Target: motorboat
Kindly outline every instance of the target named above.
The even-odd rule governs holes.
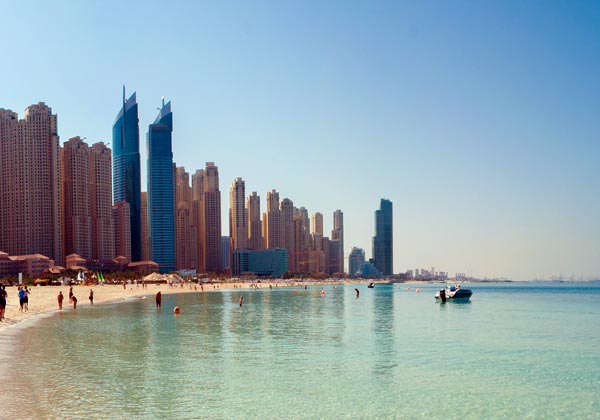
[[[449,286],[447,285],[445,289],[440,289],[435,295],[436,301],[440,301],[444,304],[446,301],[459,302],[468,302],[473,292],[469,289],[461,288],[460,283],[455,283]]]

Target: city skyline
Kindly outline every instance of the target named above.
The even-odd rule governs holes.
[[[0,105],[22,115],[24,108],[44,100],[57,116],[61,144],[73,136],[87,137],[87,143],[111,142],[111,128],[122,83],[139,93],[140,126],[151,124],[163,94],[171,98],[177,119],[173,133],[174,162],[192,172],[210,160],[217,163],[225,186],[238,177],[263,198],[273,189],[309,211],[326,214],[324,232],[333,230],[330,214],[340,207],[344,212],[344,253],[354,247],[371,250],[373,212],[380,197],[389,198],[394,204],[394,272],[434,265],[449,271],[526,280],[560,275],[590,278],[600,277],[600,215],[598,143],[600,11],[597,4],[516,4],[425,3],[235,4],[175,4],[166,11],[174,19],[160,19],[151,3],[82,6],[72,2],[33,2],[6,7],[8,16],[0,31],[5,39],[19,39],[23,45],[34,44],[42,33],[62,47],[55,51],[11,49],[18,66],[4,68],[5,80]],[[169,59],[149,66],[152,53],[162,46]],[[41,78],[37,71],[40,62],[54,63]],[[149,30],[158,27],[171,35],[163,40]],[[110,28],[115,25],[124,29],[118,38]],[[221,207],[224,221],[229,207],[224,200]]]

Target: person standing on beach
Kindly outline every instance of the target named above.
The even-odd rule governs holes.
[[[18,295],[20,307],[19,310],[20,311],[22,312],[24,307],[24,296],[25,292],[23,287],[19,286],[18,289]]]
[[[25,312],[29,311],[28,310],[28,296],[31,292],[26,285],[24,289],[23,302],[23,307]]]
[[[64,297],[64,294],[63,296],[62,291],[60,291],[57,297],[57,299],[59,310],[62,310],[62,305]]]
[[[4,286],[0,286],[0,320],[1,322],[4,317],[7,295]]]
[[[89,300],[90,300],[90,304],[93,305],[93,302],[94,294],[92,289],[90,289]]]
[[[161,308],[162,298],[161,291],[158,291],[156,295],[156,306],[157,308]]]

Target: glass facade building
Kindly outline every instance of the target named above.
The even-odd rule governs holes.
[[[136,93],[134,92],[129,99],[125,100],[125,88],[123,94],[123,104],[113,126],[113,186],[114,202],[126,201],[130,205],[131,255],[131,261],[138,261],[142,260],[141,225],[141,183],[139,143],[139,133],[138,106],[136,100]]]
[[[373,258],[375,267],[384,275],[393,275],[393,226],[392,201],[385,199],[381,199],[380,209],[375,211],[375,235],[373,239]]]
[[[172,134],[173,122],[170,102],[165,105],[163,101],[162,107],[154,123],[150,125],[147,138],[147,150],[148,156],[147,163],[148,183],[147,187],[148,197],[149,252],[151,260],[158,263],[160,272],[167,273],[175,270],[174,184],[174,169],[172,147]]]

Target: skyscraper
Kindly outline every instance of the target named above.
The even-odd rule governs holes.
[[[125,88],[123,88],[123,103],[120,111],[113,126],[113,164],[114,202],[125,201],[130,204],[131,256],[132,261],[140,261],[142,256],[141,231],[141,183],[140,164],[139,141],[138,108],[136,100],[136,93],[134,92],[129,99],[125,100]]]
[[[171,103],[164,104],[164,100],[158,115],[153,124],[150,124],[147,139],[148,165],[148,209],[149,247],[150,259],[159,264],[159,270],[164,273],[172,272],[175,268],[174,184],[172,144],[172,135],[173,125],[171,107]]]
[[[195,248],[194,241],[195,235],[193,230],[192,199],[192,190],[189,183],[189,175],[183,167],[176,167],[176,187],[175,191],[176,203],[175,228],[176,262],[176,269],[190,269],[195,268]]]
[[[204,263],[206,272],[213,272],[217,273],[222,271],[221,262],[221,205],[219,183],[218,167],[212,162],[207,162],[204,174],[204,187],[202,209],[202,216],[204,223]]]
[[[112,213],[112,152],[103,142],[99,142],[92,145],[89,151],[90,212],[91,220],[92,238],[91,242],[93,259],[111,259],[115,257],[114,240],[114,225]]]
[[[124,257],[129,261],[131,261],[131,234],[130,223],[131,219],[130,212],[130,203],[123,201],[114,203],[112,212],[114,223],[115,255]]]
[[[312,225],[312,229],[311,233],[316,234],[323,235],[323,216],[320,212],[316,212],[312,215],[312,219],[311,221]]]
[[[265,215],[263,216],[265,229],[264,233],[265,245],[266,249],[280,248],[284,247],[281,235],[281,223],[279,203],[279,195],[277,191],[273,189],[273,190],[267,193],[267,207]]]
[[[195,251],[196,249],[195,267],[198,273],[205,273],[206,271],[204,255],[205,243],[203,206],[204,198],[204,169],[198,169],[192,176],[192,221],[194,228],[193,228],[195,235]]]
[[[385,275],[393,275],[393,223],[392,202],[386,199],[381,199],[380,209],[375,211],[375,235],[373,238],[373,260],[375,267]]]
[[[257,192],[252,192],[250,196],[247,197],[246,205],[247,209],[248,237],[248,248],[254,250],[263,249],[262,224],[260,216],[260,198],[257,194]]]
[[[50,108],[41,102],[26,108],[24,120],[19,120],[17,114],[9,110],[0,109],[0,250],[13,255],[21,255],[38,253],[49,257],[59,264],[63,263],[63,234],[61,201],[62,193],[59,137],[57,131],[57,117]]]
[[[148,196],[147,192],[141,192],[141,221],[140,219],[141,227],[141,232],[142,254],[142,261],[150,261],[149,244],[148,219]]]
[[[349,268],[348,275],[356,275],[359,271],[362,265],[365,261],[365,253],[363,249],[355,247],[353,247],[351,252],[349,256]]]
[[[337,260],[339,264],[336,271],[341,273],[344,272],[344,239],[343,216],[343,212],[339,209],[334,212],[333,217],[333,229],[331,235],[331,239],[339,241],[339,248],[338,246],[339,254]]]
[[[230,223],[230,238],[231,242],[230,251],[232,252],[236,250],[248,248],[248,230],[247,217],[245,205],[245,181],[241,178],[237,178],[231,183],[230,190],[230,207],[229,211]]]
[[[282,247],[288,251],[288,257],[289,269],[292,273],[296,271],[296,258],[295,251],[294,228],[293,218],[294,214],[294,208],[292,200],[288,198],[284,198],[280,204],[281,235],[282,241]]]
[[[89,179],[90,175],[88,145],[78,137],[74,137],[65,142],[62,153],[63,175],[63,198],[64,220],[64,247],[66,256],[75,253],[86,259],[91,258],[91,223]]]

